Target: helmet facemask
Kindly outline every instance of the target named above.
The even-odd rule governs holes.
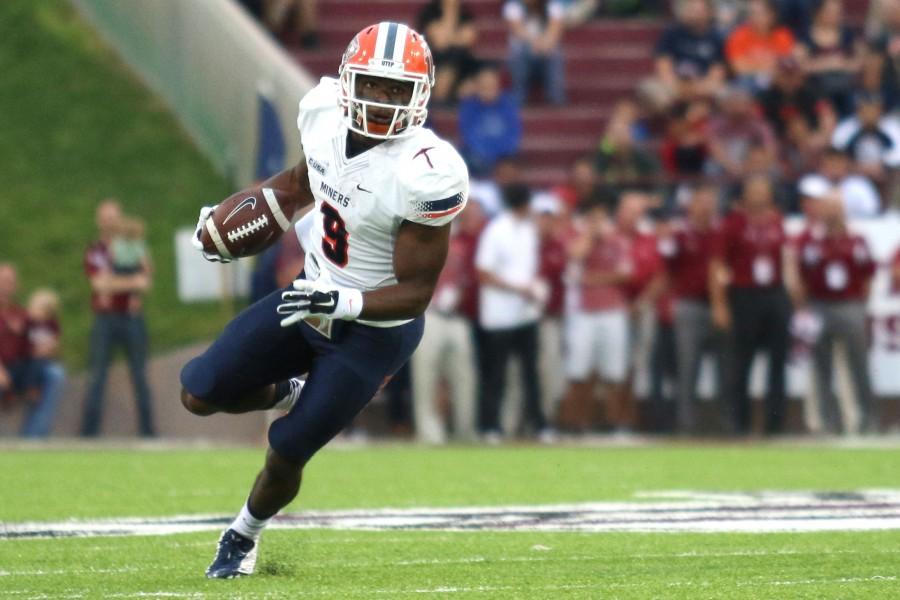
[[[405,74],[387,75],[380,72],[374,72],[352,65],[346,65],[341,74],[341,103],[345,110],[345,116],[350,130],[365,136],[378,139],[390,139],[408,136],[424,123],[427,117],[427,103],[430,96],[430,84],[425,77]],[[411,83],[413,87],[408,104],[400,105],[364,99],[357,94],[357,77],[363,75]],[[390,110],[392,115],[389,123],[381,123],[372,119],[371,108]]]

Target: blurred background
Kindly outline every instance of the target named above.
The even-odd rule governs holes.
[[[900,0],[154,0],[9,0],[0,4],[0,64],[7,92],[0,95],[0,401],[0,434],[12,437],[156,437],[262,443],[268,414],[194,419],[180,407],[178,372],[246,303],[292,281],[303,261],[294,235],[254,260],[224,266],[205,263],[189,246],[198,209],[300,160],[296,102],[323,76],[335,77],[348,41],[364,26],[384,19],[406,22],[427,36],[437,67],[428,125],[457,145],[472,176],[469,205],[455,224],[449,258],[428,314],[425,337],[414,357],[361,415],[347,437],[495,443],[524,438],[547,443],[593,435],[628,440],[636,436],[885,435],[900,431],[900,114]],[[515,291],[499,293],[491,278],[514,282]]]

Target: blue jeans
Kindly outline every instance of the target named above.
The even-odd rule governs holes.
[[[28,402],[24,420],[20,430],[20,436],[32,438],[46,437],[50,433],[65,380],[65,370],[61,364],[51,359],[31,359],[6,366],[13,380],[15,391],[20,394],[25,393],[30,389],[39,388],[39,396],[36,402]]]
[[[40,395],[37,403],[29,405],[20,432],[21,436],[35,438],[48,436],[51,430],[66,376],[63,366],[54,360],[46,359],[35,359],[30,362],[30,374],[40,391]]]
[[[121,347],[125,352],[137,403],[139,423],[139,431],[142,436],[155,436],[155,429],[152,413],[152,399],[145,371],[147,357],[148,339],[144,320],[142,315],[110,313],[98,313],[95,317],[90,340],[90,376],[82,423],[82,435],[89,437],[98,436],[101,423],[105,389],[109,368],[116,347]]]
[[[510,45],[509,68],[513,87],[512,92],[518,104],[523,105],[527,98],[531,83],[538,77],[542,80],[545,101],[555,105],[565,104],[565,83],[564,62],[562,52],[558,48],[546,55],[538,55],[533,53],[529,45],[518,40],[513,40]]]

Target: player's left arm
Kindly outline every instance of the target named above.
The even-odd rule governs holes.
[[[437,281],[446,259],[448,251],[451,225],[434,226],[415,223],[410,221],[403,221],[396,236],[393,265],[397,284],[363,293],[363,307],[359,318],[371,320],[394,320],[415,318],[423,313],[429,304]]]

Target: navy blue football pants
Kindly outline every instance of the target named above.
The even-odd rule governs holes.
[[[279,289],[245,309],[227,325],[219,338],[201,355],[188,362],[181,372],[181,384],[188,393],[214,406],[227,409],[247,395],[265,386],[307,373],[308,377],[299,400],[289,413],[272,422],[268,434],[269,444],[280,456],[303,464],[349,424],[374,395],[383,382],[407,362],[422,336],[424,316],[397,327],[379,328],[353,322],[333,321],[330,339],[304,321],[283,329],[275,307],[282,302]]]

